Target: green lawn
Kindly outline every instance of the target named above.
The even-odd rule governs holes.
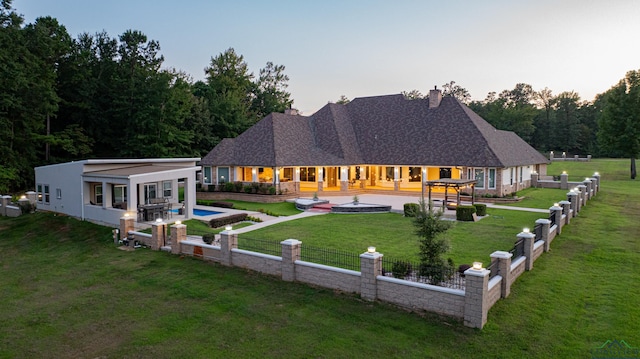
[[[0,318],[0,358],[369,358],[388,357],[421,358],[591,358],[591,350],[610,340],[624,340],[636,348],[640,347],[640,274],[634,269],[640,267],[640,190],[638,182],[628,179],[628,160],[583,163],[589,172],[596,166],[603,176],[603,189],[553,242],[551,252],[545,254],[513,285],[510,297],[500,301],[490,310],[488,323],[483,330],[470,329],[453,320],[429,314],[407,312],[381,303],[364,302],[356,296],[293,283],[243,270],[148,250],[124,251],[115,248],[109,228],[50,214],[36,214],[12,219],[0,217]],[[571,174],[579,171],[577,167],[567,170]]]
[[[223,199],[225,200],[198,200],[198,204],[205,205],[210,205],[215,202],[228,202],[233,203],[233,209],[252,211],[265,213],[276,216],[288,216],[297,214],[301,212],[300,210],[296,209],[295,204],[290,202],[267,203],[263,203],[240,201]]]

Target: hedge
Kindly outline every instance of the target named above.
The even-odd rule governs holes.
[[[417,212],[419,211],[419,204],[415,203],[405,203],[404,206],[404,216],[407,217],[415,217]]]
[[[474,221],[474,217],[473,216],[476,212],[476,207],[471,205],[461,205],[456,207],[456,219],[459,221]]]
[[[486,216],[487,212],[487,205],[482,203],[478,203],[474,204],[476,211],[477,216]]]
[[[220,218],[215,218],[210,220],[209,223],[210,227],[215,228],[217,228],[236,223],[244,221],[248,217],[247,213],[238,213],[240,214],[235,214]]]

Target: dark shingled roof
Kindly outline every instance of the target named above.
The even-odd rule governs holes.
[[[394,95],[357,98],[345,105],[329,104],[310,116],[290,115],[272,113],[234,139],[224,139],[202,159],[201,165],[226,166],[258,166],[262,167],[303,166],[377,165],[411,165],[489,167],[506,167],[547,163],[549,161],[513,132],[498,130],[453,97],[443,97],[439,106],[430,109],[428,99],[409,100],[399,94]]]

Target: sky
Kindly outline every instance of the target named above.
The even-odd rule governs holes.
[[[81,33],[95,34],[104,30],[114,39],[131,28],[160,43],[165,67],[184,71],[196,81],[205,79],[204,69],[214,57],[231,47],[242,56],[256,77],[268,61],[284,66],[294,107],[306,115],[314,113],[327,103],[337,101],[342,94],[348,98],[394,94],[415,89],[426,95],[430,89],[452,81],[468,90],[474,100],[483,100],[489,92],[513,89],[517,83],[528,83],[537,91],[547,87],[556,95],[565,91],[576,91],[583,100],[590,101],[616,84],[628,71],[640,69],[640,1],[546,0],[521,1],[517,0],[469,1],[353,0],[178,0],[13,0],[12,6],[29,23],[42,16],[55,17],[75,39]]]

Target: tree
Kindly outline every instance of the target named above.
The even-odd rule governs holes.
[[[350,101],[345,95],[341,95],[337,102],[336,103],[336,104],[340,104],[345,105],[349,103]]]
[[[415,213],[415,217],[413,223],[416,229],[415,233],[419,238],[420,248],[419,252],[420,264],[420,275],[429,278],[432,284],[440,283],[444,278],[443,271],[449,269],[450,262],[446,263],[442,256],[448,251],[449,247],[447,241],[441,237],[441,234],[447,231],[452,226],[451,222],[443,221],[441,218],[443,214],[443,210],[437,211],[427,207],[423,197],[419,202],[418,209]]]
[[[457,99],[461,102],[468,105],[471,101],[471,96],[469,92],[464,88],[456,84],[455,81],[451,81],[443,85],[443,96],[451,96]]]
[[[572,91],[570,92],[564,92],[558,95],[555,100],[556,119],[553,131],[558,140],[557,143],[562,147],[557,147],[568,153],[578,150],[579,125],[578,112],[580,98],[578,94]]]
[[[599,121],[600,128],[598,134],[599,143],[608,155],[630,157],[631,163],[630,169],[631,175],[631,179],[635,179],[636,175],[635,161],[636,157],[640,151],[640,71],[633,70],[628,72],[625,77],[621,80],[605,94],[606,98],[605,104],[601,115]]]
[[[293,102],[290,98],[291,94],[286,91],[288,84],[289,77],[284,73],[285,65],[275,65],[271,62],[267,62],[266,67],[260,70],[260,74],[256,83],[254,97],[252,103],[252,110],[256,115],[258,120],[273,112],[284,112],[285,109],[291,107]]]
[[[415,89],[412,90],[407,92],[408,91],[404,91],[400,93],[407,99],[411,100],[420,99],[424,99],[425,97],[419,90]]]

